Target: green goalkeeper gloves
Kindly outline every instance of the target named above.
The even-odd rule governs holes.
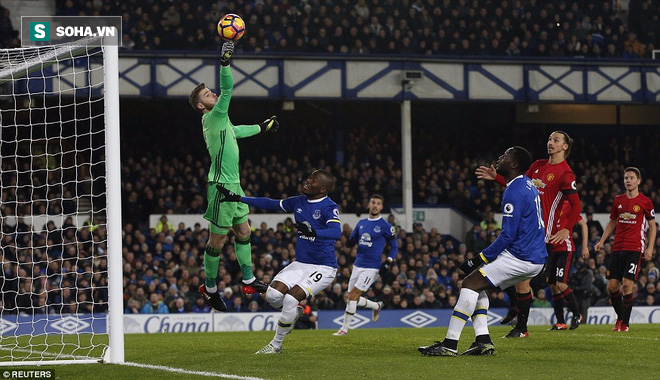
[[[276,116],[271,116],[271,117],[267,119],[263,122],[259,124],[262,133],[271,131],[272,132],[276,132],[279,128],[279,123]]]
[[[230,42],[226,42],[222,45],[221,56],[221,65],[223,66],[227,66],[229,65],[229,61],[233,54],[234,50],[234,43],[229,41]]]

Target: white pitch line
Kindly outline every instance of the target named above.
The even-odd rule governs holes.
[[[116,363],[121,365],[165,371],[169,372],[210,377],[214,377],[230,379],[243,380],[265,380],[265,379],[257,377],[242,376],[222,373],[203,371],[196,371],[179,368],[172,367],[159,365],[153,365],[140,363],[130,362],[126,362],[122,363]]]
[[[624,333],[620,333],[615,335],[596,334],[592,334],[593,336],[600,337],[610,338],[619,339],[624,339],[641,340],[660,341],[660,338],[639,337],[637,337],[622,335],[620,334],[626,334]]]
[[[180,368],[159,365],[155,365],[132,362],[126,362],[122,363],[115,363],[119,365],[129,366],[177,373],[219,378],[242,380],[267,380],[262,378],[257,377],[243,376],[221,373],[205,371],[197,371]],[[94,359],[89,357],[78,356],[67,354],[57,354],[45,351],[43,352],[36,352],[31,350],[16,348],[13,349],[5,347],[0,347],[1,350],[5,350],[28,353],[37,353],[43,356],[58,357],[64,357],[76,359]]]

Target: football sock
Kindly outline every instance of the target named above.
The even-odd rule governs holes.
[[[249,236],[244,238],[240,238],[236,237],[234,246],[237,259],[241,270],[244,283],[248,284],[254,281],[254,275],[252,271],[252,256],[250,238]]]
[[[220,258],[221,249],[214,248],[207,245],[205,249],[204,258],[205,284],[206,288],[209,293],[213,293],[217,292],[217,288],[216,279],[218,274],[218,270]]]
[[[530,310],[530,306],[532,299],[532,293],[531,291],[527,293],[517,293],[518,315],[518,320],[515,328],[523,332],[527,332],[527,323],[529,315]]]
[[[296,298],[287,293],[284,297],[282,311],[276,326],[276,332],[274,337],[270,344],[277,348],[281,348],[284,338],[288,332],[290,332],[293,327],[293,322],[297,314],[297,306],[299,302]]]
[[[460,292],[459,297],[450,319],[448,331],[447,332],[445,341],[450,340],[458,341],[460,337],[463,328],[466,322],[473,314],[475,310],[479,294],[473,290],[466,288],[462,288]],[[457,347],[449,347],[454,349]]]
[[[350,325],[352,318],[356,311],[358,305],[358,301],[351,300],[353,301],[348,301],[345,312],[344,316],[344,320],[342,328],[342,330],[347,331],[349,330]]]
[[[357,302],[357,307],[361,307],[374,310],[378,309],[378,303],[370,300],[364,297],[360,297],[358,301]]]
[[[564,298],[567,302],[569,310],[572,312],[573,316],[579,317],[580,313],[575,295],[574,294],[570,288],[568,288],[562,292]]]
[[[619,320],[623,320],[624,315],[623,314],[624,310],[623,309],[623,301],[622,296],[620,290],[618,290],[614,293],[610,294],[610,297],[611,303],[617,315],[617,319]]]
[[[623,296],[623,313],[622,324],[628,326],[634,301],[634,297],[632,293],[624,295]]]
[[[553,306],[555,313],[556,319],[558,324],[564,324],[566,323],[564,313],[564,294],[561,292],[552,295],[553,299]]]
[[[488,320],[487,315],[489,304],[489,300],[488,296],[485,291],[479,293],[475,309],[471,316],[476,338],[477,336],[477,342],[484,343],[489,343],[490,339],[488,327]],[[484,341],[480,341],[480,336],[482,340],[487,339]]]
[[[484,334],[486,335],[477,335],[475,339],[476,342],[479,343],[485,344],[492,343],[492,340],[489,334]]]
[[[514,286],[510,286],[504,290],[507,295],[509,299],[509,304],[510,304],[509,308],[517,308],[517,295],[516,290]]]

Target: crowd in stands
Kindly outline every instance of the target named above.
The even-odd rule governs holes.
[[[18,31],[14,27],[12,22],[10,18],[10,11],[6,8],[0,5],[0,48],[15,48],[20,47],[20,42],[18,38],[19,36]]]
[[[606,58],[647,58],[658,44],[660,8],[654,0],[631,0],[627,14],[616,8],[617,2],[602,0],[557,0],[549,1],[527,0],[298,0],[216,1],[189,0],[178,2],[163,0],[94,1],[89,0],[58,0],[58,15],[121,15],[123,19],[123,48],[129,50],[217,50],[221,42],[216,31],[217,21],[226,13],[237,13],[245,19],[247,34],[237,48],[247,52],[309,52],[339,54],[394,54],[438,56],[500,56]]]
[[[166,216],[173,213],[202,214],[205,208],[207,158],[190,156],[123,157],[123,248],[126,313],[184,312],[209,312],[196,290],[203,278],[202,254],[209,236],[207,225],[171,225]],[[384,302],[387,309],[424,308],[452,308],[457,297],[461,279],[456,269],[463,260],[480,251],[497,237],[500,227],[493,219],[493,212],[499,211],[502,188],[491,182],[477,181],[473,173],[476,166],[492,162],[496,152],[482,151],[478,160],[467,157],[475,152],[457,142],[450,148],[436,145],[434,136],[427,136],[426,144],[419,142],[419,152],[430,157],[415,163],[415,201],[424,206],[449,203],[474,216],[475,226],[466,236],[444,236],[442,231],[425,229],[417,223],[411,232],[398,227],[399,253],[391,273],[375,283],[367,296]],[[40,226],[28,226],[29,219],[20,219],[16,226],[3,224],[1,285],[4,312],[44,312],[48,313],[105,311],[107,296],[105,271],[107,267],[105,225],[94,221],[77,228],[68,219],[60,229],[50,223],[40,232]],[[315,167],[325,167],[338,176],[338,186],[332,196],[340,205],[342,213],[365,213],[368,196],[375,191],[385,195],[388,206],[401,199],[401,169],[398,149],[387,131],[373,133],[365,126],[351,131],[351,138],[345,140],[346,159],[342,164],[320,156],[295,158],[295,144],[291,144],[292,151],[276,157],[258,157],[263,153],[244,149],[241,165],[243,186],[250,195],[280,198],[297,194],[300,181]],[[583,209],[587,214],[608,212],[614,195],[623,192],[621,174],[624,167],[641,159],[635,155],[657,151],[658,135],[641,135],[637,138],[610,141],[605,148],[577,139],[569,160],[576,173]],[[282,215],[282,221],[276,225],[255,225],[252,236],[253,258],[256,276],[267,282],[294,258],[295,232],[289,215]],[[589,220],[590,259],[575,265],[574,288],[586,305],[607,305],[605,278],[611,245],[595,253],[592,248],[605,227]],[[272,310],[259,295],[244,298],[239,292],[241,274],[230,237],[223,251],[219,284],[232,311]],[[347,242],[353,226],[345,225],[337,249],[339,265],[338,277],[332,287],[309,301],[309,306],[315,309],[344,309],[348,280],[357,249]],[[653,262],[645,264],[635,290],[636,305],[660,305],[660,293],[656,289],[660,261],[657,254]],[[644,180],[641,190],[659,206],[660,197],[647,167],[643,169]],[[11,215],[16,196],[16,186],[3,186],[3,215]],[[533,283],[539,306],[547,305],[549,297],[542,295],[546,288],[541,277]],[[505,293],[492,291],[491,307],[506,306]],[[150,214],[165,215],[156,226],[149,227],[147,219]],[[11,170],[3,173],[3,184],[16,184]],[[660,247],[660,237],[654,244]]]

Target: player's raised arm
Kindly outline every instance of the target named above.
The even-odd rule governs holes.
[[[239,139],[253,136],[260,133],[272,132],[276,132],[279,128],[279,123],[277,120],[277,116],[272,116],[267,119],[261,123],[252,125],[240,125],[234,126],[235,135],[237,139]]]
[[[490,167],[486,166],[481,166],[475,169],[475,173],[478,179],[492,180],[501,185],[504,186],[507,184],[503,176],[499,175],[496,171],[495,166],[491,164]]]
[[[220,95],[217,102],[213,108],[212,113],[216,114],[226,114],[228,111],[233,90],[233,78],[229,64],[234,51],[234,46],[233,42],[225,42],[222,47],[221,56],[220,83]]]

